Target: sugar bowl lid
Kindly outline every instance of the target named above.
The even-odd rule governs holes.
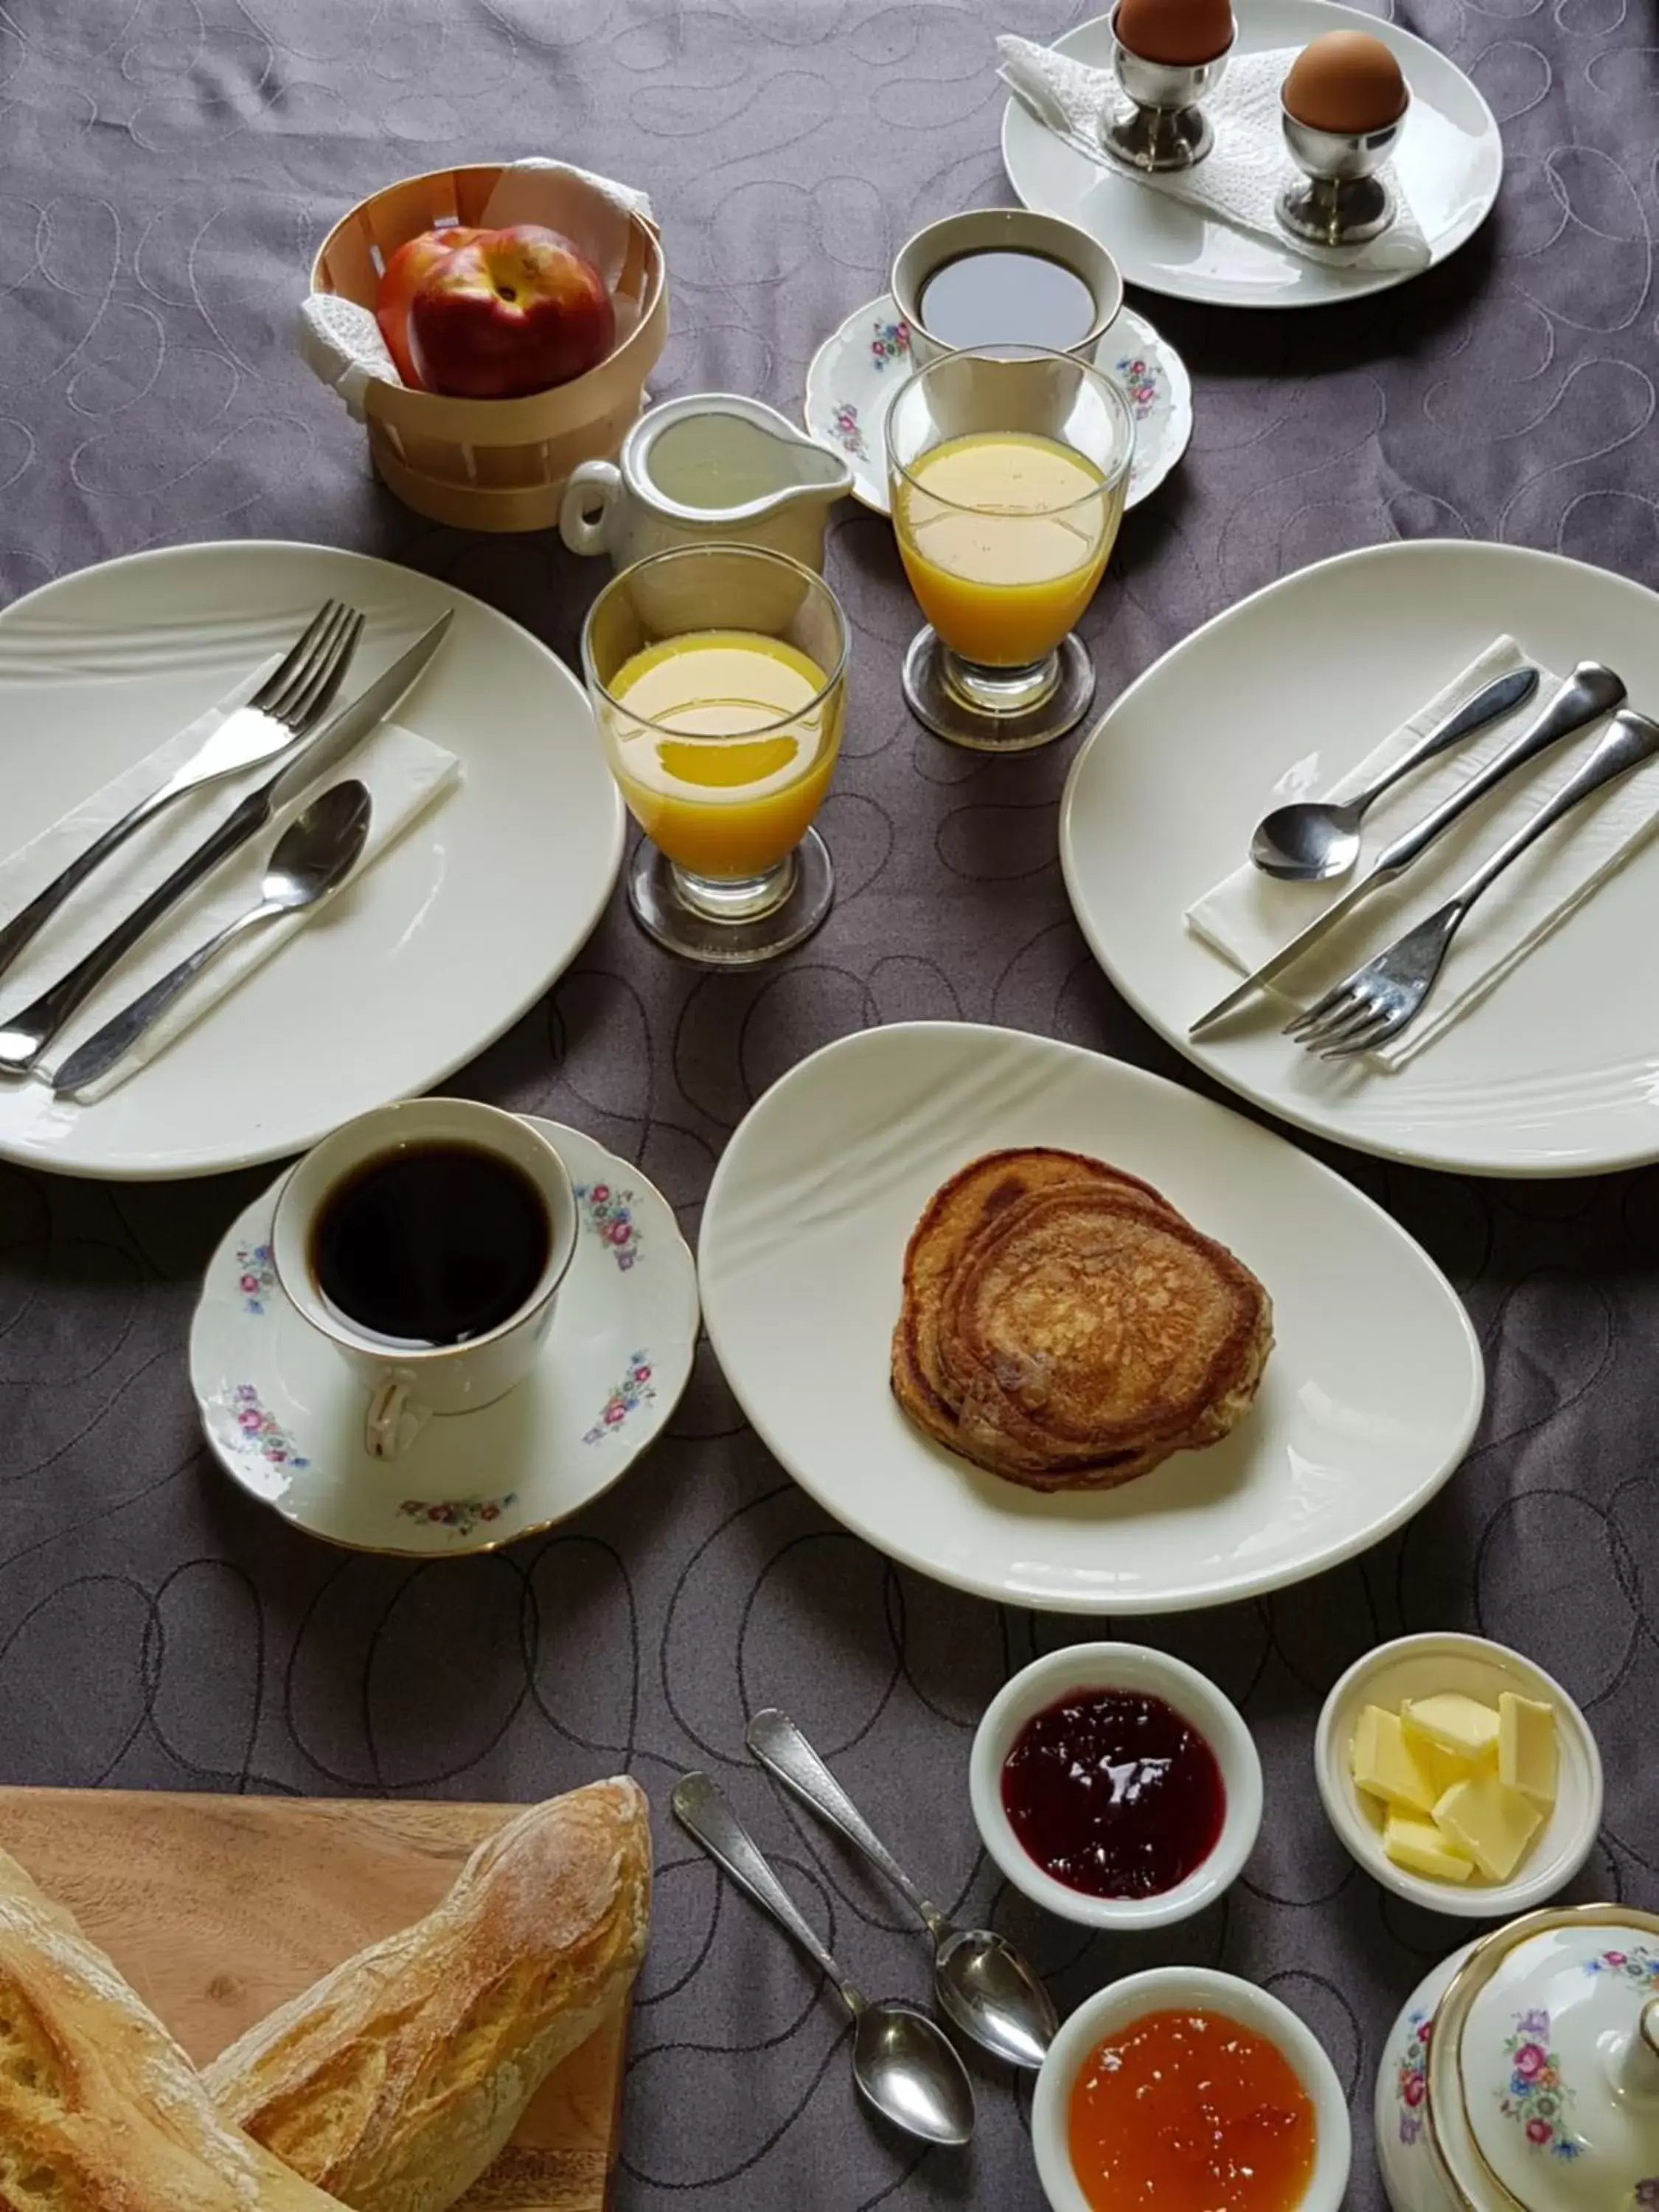
[[[1431,2047],[1430,2102],[1438,2148],[1468,2203],[1534,2212],[1659,2212],[1659,1916],[1626,1906],[1593,1905],[1547,1910],[1520,1919],[1480,1945],[1449,1986],[1436,2021]]]

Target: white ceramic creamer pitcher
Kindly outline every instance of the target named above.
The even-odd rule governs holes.
[[[595,459],[579,465],[568,480],[558,523],[564,544],[578,554],[608,553],[618,571],[661,550],[696,543],[740,542],[782,552],[821,573],[829,510],[851,488],[852,474],[842,457],[808,436],[771,408],[741,395],[695,394],[662,404],[644,415],[624,439],[617,465]]]

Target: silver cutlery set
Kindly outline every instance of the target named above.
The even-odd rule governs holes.
[[[972,2136],[975,2112],[972,2087],[960,2056],[934,2021],[915,2006],[896,2001],[872,2002],[854,1984],[804,1917],[711,1777],[695,1771],[677,1784],[671,1799],[678,1821],[725,1872],[805,1950],[826,1975],[854,2021],[853,2061],[855,2085],[871,2106],[899,2129],[931,2142],[959,2147]],[[825,1820],[883,1874],[921,1918],[934,1946],[933,1987],[939,2008],[962,2033],[1002,2063],[1032,2070],[1038,2069],[1059,2025],[1053,2002],[1036,1973],[1005,1938],[990,1929],[960,1929],[921,1893],[886,1849],[796,1724],[783,1712],[771,1709],[755,1715],[746,1731],[747,1745],[764,1770]]]
[[[1201,1039],[1296,964],[1378,887],[1397,882],[1445,833],[1511,775],[1567,738],[1609,714],[1614,718],[1581,768],[1431,913],[1285,1023],[1284,1031],[1321,1058],[1343,1060],[1373,1051],[1399,1036],[1419,1015],[1432,990],[1454,939],[1474,905],[1514,861],[1595,793],[1659,754],[1659,724],[1625,706],[1626,685],[1614,672],[1598,662],[1580,662],[1551,702],[1521,732],[1459,787],[1376,854],[1357,880],[1304,928],[1192,1024],[1188,1035]],[[1273,810],[1257,824],[1249,848],[1254,866],[1279,880],[1320,884],[1346,875],[1359,859],[1363,817],[1377,799],[1421,766],[1527,702],[1537,690],[1540,672],[1528,666],[1490,683],[1414,744],[1367,788],[1343,802],[1297,802]]]
[[[276,669],[246,702],[224,716],[197,750],[169,778],[94,841],[18,914],[0,926],[0,977],[98,866],[180,798],[271,760],[282,763],[87,954],[19,1012],[0,1018],[0,1074],[27,1075],[93,991],[192,889],[337,768],[391,714],[441,644],[453,617],[447,612],[364,690],[342,707],[334,704],[363,633],[363,615],[332,599],[323,606]],[[262,927],[319,905],[349,878],[362,855],[373,817],[369,792],[361,781],[347,780],[324,790],[290,822],[269,857],[258,900],[191,952],[80,1046],[48,1079],[60,1097],[85,1089],[111,1072],[204,970],[238,939]]]

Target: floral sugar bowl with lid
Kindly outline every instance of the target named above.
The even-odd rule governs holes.
[[[1384,2051],[1375,2100],[1379,2159],[1393,2212],[1659,2212],[1659,1916],[1627,1906],[1601,1905],[1548,1909],[1525,1917],[1453,1954],[1425,1979],[1403,2011]]]

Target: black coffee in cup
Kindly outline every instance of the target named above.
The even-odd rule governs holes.
[[[398,1349],[416,1351],[461,1345],[489,1334],[527,1304],[546,1268],[551,1253],[552,1227],[541,1192],[514,1161],[474,1146],[451,1141],[410,1145],[368,1160],[326,1194],[316,1214],[310,1255],[313,1275],[325,1304],[353,1330]]]

